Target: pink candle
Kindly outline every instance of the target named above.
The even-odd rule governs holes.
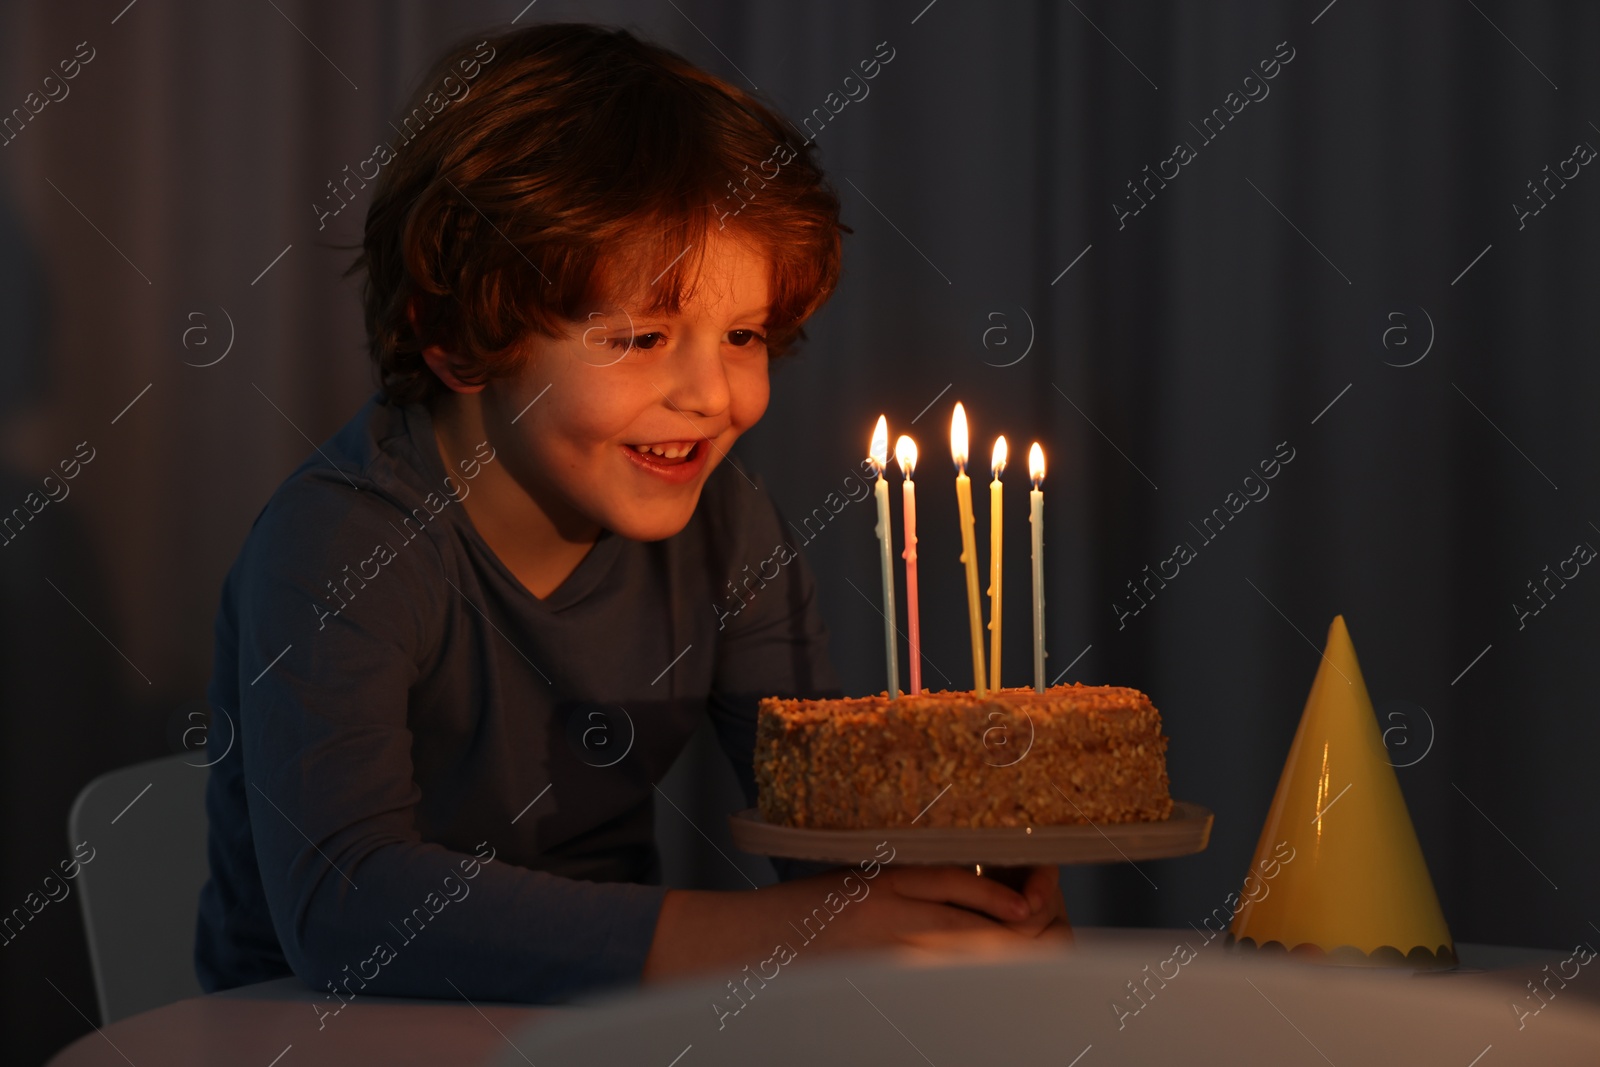
[[[905,536],[905,548],[902,554],[906,562],[907,609],[909,620],[910,692],[913,696],[921,692],[920,651],[920,629],[918,599],[918,578],[916,544],[915,491],[912,478],[917,456],[917,447],[910,437],[903,435],[898,438],[895,451],[897,461],[903,473],[903,505]]]

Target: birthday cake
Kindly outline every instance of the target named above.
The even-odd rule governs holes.
[[[1071,684],[1047,689],[1009,688],[981,696],[971,691],[822,700],[763,699],[759,706],[754,767],[761,814],[767,823],[821,829],[857,829],[895,827],[1013,827],[1164,820],[1172,811],[1160,714],[1145,694],[1132,688]]]

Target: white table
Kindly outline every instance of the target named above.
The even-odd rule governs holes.
[[[337,1015],[320,1021],[315,1008],[327,1009],[326,999],[294,978],[286,978],[215,994],[192,998],[122,1020],[79,1039],[51,1060],[50,1067],[177,1067],[314,1067],[318,1065],[378,1064],[413,1067],[484,1063],[505,1044],[500,1032],[510,1033],[531,1022],[570,1009],[482,1003],[475,1007],[459,1002],[373,997],[356,998]]]
[[[980,962],[939,962],[878,956],[793,964],[721,1030],[711,1000],[735,973],[620,996],[600,1006],[557,1008],[362,997],[318,1026],[323,997],[291,978],[178,1002],[87,1035],[57,1055],[50,1067],[241,1065],[292,1067],[378,1063],[387,1065],[609,1063],[667,1064],[693,1044],[677,1067],[724,1063],[923,1063],[913,1044],[937,1065],[989,1062],[1005,1047],[1012,1062],[1047,1062],[1064,1067],[1091,1044],[1079,1067],[1148,1062],[1305,1064],[1388,1062],[1467,1064],[1491,1045],[1478,1067],[1517,1063],[1600,1064],[1600,959],[1588,965],[1519,1031],[1511,1005],[1527,993],[1523,983],[1569,953],[1458,944],[1463,970],[1423,977],[1289,965],[1263,969],[1225,957],[1220,941],[1204,946],[1193,930],[1080,929],[1075,948],[1043,956]],[[1171,957],[1175,944],[1187,941],[1199,948],[1196,958],[1119,1029],[1112,998]],[[1386,1053],[1371,1060],[1362,1051],[1376,1046]]]

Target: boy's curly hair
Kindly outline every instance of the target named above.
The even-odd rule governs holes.
[[[472,383],[514,374],[521,362],[520,341],[531,332],[560,337],[586,313],[637,295],[637,278],[662,274],[650,288],[653,310],[676,311],[692,286],[707,240],[719,230],[763,250],[772,265],[768,350],[779,355],[802,335],[801,325],[831,294],[840,272],[839,204],[805,141],[769,107],[673,53],[618,29],[576,24],[533,26],[452,49],[431,68],[403,121],[411,139],[396,145],[375,185],[361,252],[347,273],[365,272],[363,296],[370,351],[387,403],[423,401],[446,388],[424,363],[421,349],[435,343],[452,354],[455,374]]]

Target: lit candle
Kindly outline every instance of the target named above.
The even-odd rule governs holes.
[[[913,474],[918,455],[917,446],[909,436],[901,435],[896,441],[895,456],[903,475],[903,515],[905,548],[902,555],[905,560],[909,643],[909,692],[913,695],[921,693],[920,650],[920,624],[919,620],[916,518],[915,494]]]
[[[891,700],[899,696],[893,572],[892,561],[892,533],[890,515],[889,490],[886,474],[888,430],[885,416],[879,416],[871,441],[869,459],[878,474],[875,490],[878,520],[876,532],[880,541],[887,672],[887,694]]]
[[[1030,517],[1032,550],[1034,669],[1034,685],[1036,692],[1043,693],[1046,687],[1045,674],[1045,640],[1043,551],[1043,504],[1042,483],[1045,471],[1044,458],[1040,444],[1034,441],[1029,452],[1029,471],[1032,487],[1030,494]]]
[[[998,692],[1001,688],[1002,584],[1003,512],[1002,500],[1003,490],[1001,479],[1008,453],[1006,440],[1002,435],[996,439],[992,454],[992,480],[990,488],[991,535],[990,552],[990,663],[990,688]]]
[[[967,421],[963,406],[958,402],[955,406],[951,427],[951,452],[957,470],[956,485],[960,515],[962,546],[961,560],[965,566],[975,689],[978,695],[983,696],[987,692],[982,641],[982,624],[978,588],[978,577],[974,531],[974,520],[970,480],[966,472],[969,448]]]

